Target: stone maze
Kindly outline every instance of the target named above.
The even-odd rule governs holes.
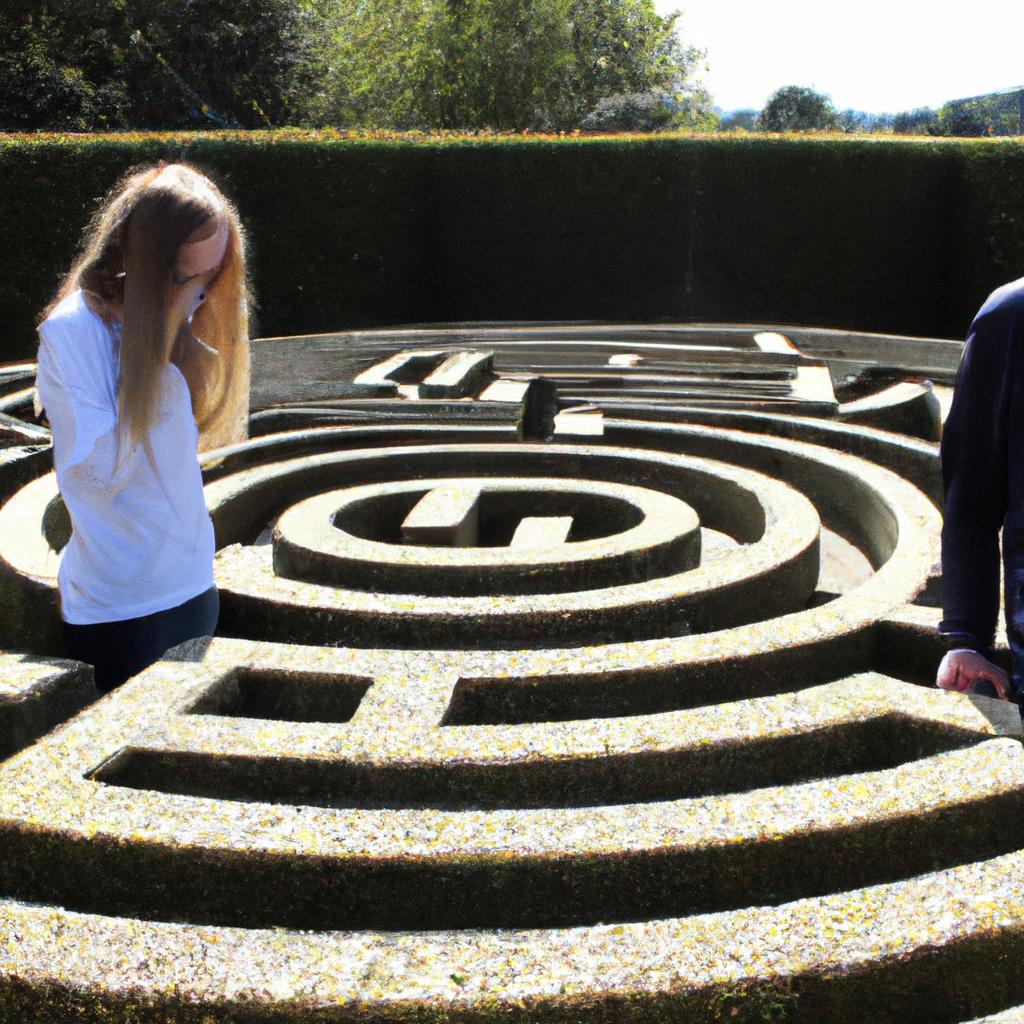
[[[33,413],[33,365],[0,367],[0,1021],[54,1022],[473,1021],[568,1022],[1024,1022],[1024,761],[1017,708],[985,697],[937,692],[941,498],[937,437],[962,346],[955,342],[758,325],[572,323],[430,325],[254,342],[250,440],[203,456],[206,493],[217,536],[218,635],[185,645],[101,700],[88,667],[61,659],[55,573],[71,527],[57,491],[45,421]]]

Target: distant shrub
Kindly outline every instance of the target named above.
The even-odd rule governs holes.
[[[753,130],[758,111],[751,109],[743,109],[733,111],[721,118],[720,125],[720,130],[725,131],[741,130],[748,131]]]
[[[940,134],[938,131],[937,112],[929,107],[920,107],[912,110],[899,112],[894,116],[893,129],[896,134],[924,134],[933,135]]]
[[[691,96],[683,93],[674,94],[665,90],[657,89],[649,91],[616,94],[602,99],[584,119],[580,126],[583,131],[660,131],[684,128],[713,128],[714,115]]]

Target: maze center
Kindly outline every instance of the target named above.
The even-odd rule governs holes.
[[[956,1022],[1024,1019],[1024,766],[1017,709],[997,700],[936,690],[940,508],[938,394],[953,381],[961,346],[953,342],[741,326],[536,324],[451,326],[254,342],[250,441],[202,457],[222,612],[216,635],[186,644],[100,700],[87,667],[60,658],[55,573],[71,527],[57,491],[47,430],[30,417],[32,366],[0,367],[0,742],[0,1021],[816,1021]]]
[[[408,481],[328,492],[300,502],[278,517],[272,536],[274,572],[282,576],[364,589],[460,595],[471,593],[535,592],[623,580],[638,580],[694,566],[699,559],[700,539],[698,518],[690,506],[664,493],[633,487],[553,477],[516,481],[464,478]]]

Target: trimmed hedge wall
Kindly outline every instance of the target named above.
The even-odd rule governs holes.
[[[239,207],[251,239],[251,264],[258,302],[255,334],[266,336],[453,320],[599,320],[772,322],[959,338],[992,288],[1024,273],[1024,146],[1020,141],[741,135],[451,136],[359,136],[286,130],[279,132],[36,136],[0,136],[0,204],[5,228],[0,256],[0,362],[31,356],[35,347],[34,319],[66,271],[95,202],[125,168],[137,163],[186,158],[214,176]]]

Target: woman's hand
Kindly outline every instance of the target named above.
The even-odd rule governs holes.
[[[988,680],[993,684],[1000,699],[1009,700],[1011,691],[1008,677],[1002,669],[988,660],[979,653],[971,650],[955,650],[947,653],[940,663],[937,673],[936,684],[939,688],[948,690],[965,691],[979,678]]]
[[[168,319],[173,327],[177,328],[189,321],[199,306],[205,301],[207,284],[214,275],[213,271],[208,273],[191,277],[184,281],[177,279],[172,282],[169,298],[168,309]]]
[[[229,233],[227,221],[222,217],[211,216],[198,227],[178,249],[173,275],[170,283],[167,304],[167,346],[168,360],[178,335],[183,326],[189,323],[197,308],[205,301],[207,288],[211,286],[219,274],[225,256]]]

